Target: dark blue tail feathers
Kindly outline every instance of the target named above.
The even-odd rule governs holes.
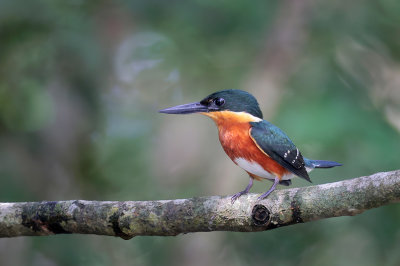
[[[330,168],[338,166],[343,166],[341,165],[343,164],[332,161],[318,160],[313,160],[305,158],[304,159],[306,166],[306,167],[317,168]]]

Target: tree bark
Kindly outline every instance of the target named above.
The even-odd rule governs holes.
[[[150,201],[93,201],[79,200],[11,203],[0,203],[0,237],[33,236],[41,236],[59,234],[90,234],[116,236],[127,239],[140,235],[173,236],[183,233],[214,231],[232,231],[251,232],[268,230],[280,227],[332,217],[357,215],[369,209],[400,201],[400,170],[395,170],[338,182],[300,188],[295,188],[275,191],[267,199],[257,201],[258,194],[243,195],[232,205],[230,196],[216,196],[185,199]]]

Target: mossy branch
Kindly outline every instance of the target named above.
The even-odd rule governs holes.
[[[396,170],[338,182],[314,186],[281,190],[275,191],[266,199],[257,202],[257,194],[244,195],[232,204],[229,196],[223,197],[217,196],[186,199],[151,201],[89,201],[81,200],[40,202],[0,203],[0,237],[33,236],[41,236],[57,234],[91,234],[116,236],[128,239],[140,235],[174,236],[183,233],[213,231],[233,231],[250,232],[267,230],[298,223],[303,223],[325,218],[360,214],[365,210],[400,201],[400,170]]]

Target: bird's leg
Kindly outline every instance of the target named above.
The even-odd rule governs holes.
[[[231,203],[233,204],[238,198],[244,194],[248,193],[251,188],[253,185],[253,178],[250,178],[249,184],[247,186],[244,190],[239,192],[235,194],[231,197]]]
[[[266,198],[269,194],[275,190],[277,184],[279,183],[280,179],[277,177],[275,177],[274,182],[270,189],[267,192],[263,193],[259,198],[258,196],[258,200],[260,200]]]

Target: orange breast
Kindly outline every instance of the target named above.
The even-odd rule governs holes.
[[[243,158],[250,162],[256,162],[265,170],[270,173],[275,175],[279,178],[290,172],[280,165],[261,150],[257,146],[250,137],[250,126],[249,122],[260,121],[260,119],[250,115],[242,113],[223,111],[225,112],[206,113],[202,113],[211,117],[215,122],[219,130],[219,138],[222,146],[227,155],[228,155],[234,163],[236,158]],[[250,176],[260,181],[262,178],[249,173]]]

